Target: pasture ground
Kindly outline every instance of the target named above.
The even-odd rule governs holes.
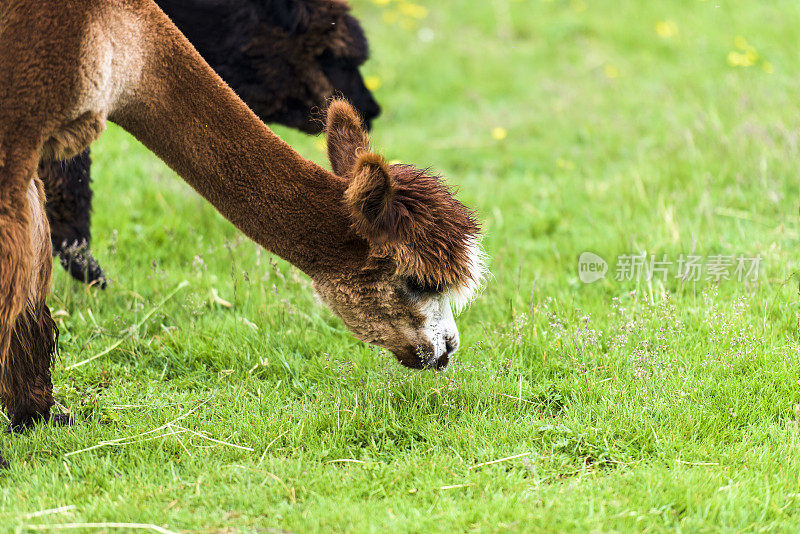
[[[791,0],[759,1],[463,0],[416,3],[352,1],[371,39],[373,58],[364,69],[384,109],[373,136],[389,157],[431,166],[443,172],[484,220],[493,277],[482,297],[458,319],[463,343],[454,365],[444,372],[408,372],[389,356],[355,341],[329,313],[315,304],[307,277],[248,241],[135,140],[113,126],[94,147],[96,201],[93,249],[113,281],[106,291],[82,288],[56,267],[51,304],[61,327],[61,359],[54,372],[58,400],[77,420],[71,429],[46,428],[0,439],[12,468],[0,478],[0,524],[13,532],[59,529],[92,532],[114,529],[76,523],[148,523],[174,532],[443,531],[796,531],[800,522],[800,364],[798,340],[798,226],[800,5]],[[609,261],[607,277],[589,285],[580,282],[576,258],[588,250]],[[280,128],[278,132],[303,154],[325,164],[320,140]],[[625,268],[635,253],[658,259],[651,279]],[[757,280],[738,280],[737,257],[761,259]],[[699,256],[700,277],[677,278],[681,257]]]

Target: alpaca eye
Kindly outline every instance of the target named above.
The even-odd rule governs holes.
[[[421,280],[417,278],[413,277],[408,277],[406,280],[406,287],[410,293],[420,295],[424,295],[438,293],[438,286]]]

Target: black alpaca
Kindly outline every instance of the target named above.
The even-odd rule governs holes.
[[[324,125],[318,114],[332,96],[339,95],[350,101],[362,116],[368,128],[381,109],[365,85],[358,68],[369,58],[367,42],[359,22],[348,13],[349,7],[344,0],[155,0],[158,4],[189,39],[201,55],[253,110],[266,123],[280,123],[307,133],[319,133]],[[62,265],[77,280],[105,287],[105,274],[90,252],[90,215],[92,199],[89,150],[69,161],[41,163],[39,174],[45,185],[54,256],[58,256]]]

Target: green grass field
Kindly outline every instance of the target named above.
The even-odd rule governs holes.
[[[101,525],[109,522],[149,524],[173,532],[689,531],[796,531],[800,526],[800,348],[798,333],[800,103],[800,4],[791,0],[759,1],[464,0],[409,3],[352,1],[372,43],[372,59],[364,68],[384,109],[373,138],[389,157],[441,170],[484,221],[493,277],[484,293],[458,320],[463,344],[454,364],[442,373],[403,370],[389,354],[358,343],[330,313],[315,303],[307,277],[250,242],[135,140],[113,126],[93,148],[96,198],[93,249],[113,282],[105,292],[80,286],[56,267],[50,304],[61,327],[61,356],[54,373],[57,401],[76,418],[71,429],[39,427],[26,434],[0,437],[0,449],[13,466],[0,480],[0,525],[17,532],[69,528],[76,532],[129,531]],[[577,257],[588,250],[609,261],[607,277],[588,285],[579,280]],[[625,258],[639,253],[672,263],[651,278],[620,270]],[[758,279],[739,280],[733,264],[719,281],[712,268],[737,257],[760,258]],[[320,139],[277,128],[299,152],[327,166]],[[697,255],[705,268],[697,277],[679,278],[679,259]]]

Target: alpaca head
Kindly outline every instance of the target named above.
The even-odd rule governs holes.
[[[359,22],[349,14],[349,7],[345,0],[155,0],[208,62],[265,123],[280,123],[310,133],[320,133],[325,125],[318,116],[332,96],[340,95],[352,102],[369,127],[370,122],[380,113],[380,108],[365,84],[358,69],[368,58],[367,41]]]
[[[274,101],[254,103],[254,110],[259,113],[259,106],[277,109],[277,121],[310,133],[319,133],[325,124],[312,111],[324,110],[327,102],[334,96],[343,96],[357,109],[369,130],[372,120],[380,114],[379,106],[366,86],[358,68],[368,60],[368,43],[358,20],[349,14],[349,5],[343,0],[273,0],[264,3],[269,7],[264,13],[265,20],[272,21],[269,26],[262,24],[257,32],[248,51],[260,70],[271,71],[282,71],[283,77],[290,76],[296,83],[289,85],[277,85],[273,93],[282,99],[279,109]]]
[[[367,244],[368,253],[333,275],[314,278],[316,292],[361,340],[390,349],[403,365],[414,368],[443,368],[460,343],[454,317],[474,296],[481,285],[484,267],[480,243],[480,229],[472,213],[454,197],[440,178],[409,165],[389,165],[382,156],[370,151],[369,140],[356,112],[343,100],[334,100],[327,112],[328,152],[334,173],[348,181],[343,201],[352,223],[352,231]]]

